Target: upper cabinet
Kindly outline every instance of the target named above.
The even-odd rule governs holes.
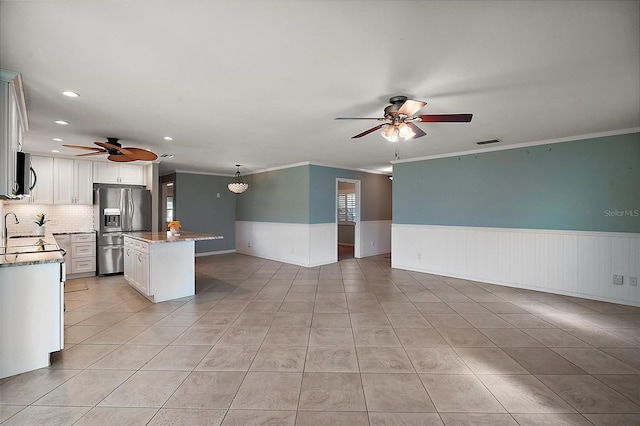
[[[19,203],[42,204],[93,204],[93,186],[92,175],[93,169],[91,161],[84,161],[69,159],[35,156],[31,156],[32,167],[36,176],[36,181],[30,197],[26,197],[12,202]]]
[[[93,173],[92,162],[69,159],[55,158],[53,162],[54,202],[56,204],[93,204],[93,199],[92,175]]]
[[[52,180],[54,168],[54,159],[50,157],[44,157],[32,156],[31,161],[31,166],[35,173],[36,181],[30,197],[25,197],[24,200],[29,200],[30,203],[37,204],[54,204],[54,180]]]
[[[13,198],[16,190],[16,153],[22,150],[22,136],[28,129],[28,123],[21,76],[17,73],[0,69],[0,198]]]
[[[146,185],[145,172],[145,166],[123,164],[108,162],[93,162],[93,182],[96,183],[117,184],[140,185]]]

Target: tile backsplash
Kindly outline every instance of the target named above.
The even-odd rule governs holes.
[[[45,218],[50,221],[45,225],[46,232],[56,233],[86,231],[94,230],[94,224],[93,205],[46,205],[14,203],[15,202],[5,202],[3,205],[3,215],[13,211],[21,222],[15,225],[11,216],[7,219],[7,227],[9,234],[28,234],[34,232],[36,226],[34,222],[37,218],[36,216],[41,213],[45,213]]]

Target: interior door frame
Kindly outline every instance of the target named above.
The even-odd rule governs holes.
[[[335,216],[334,220],[335,226],[335,237],[336,259],[337,261],[338,233],[338,204],[339,182],[342,182],[355,184],[356,204],[356,208],[354,232],[354,258],[360,258],[360,224],[361,202],[361,180],[342,178],[336,178],[335,189],[335,195],[334,200],[335,204],[334,208]]]

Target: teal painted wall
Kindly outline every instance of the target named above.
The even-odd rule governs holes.
[[[396,164],[394,168],[393,195],[393,223],[466,226],[625,232],[640,232],[640,133],[598,138],[454,157]]]
[[[301,166],[248,175],[244,179],[249,185],[249,189],[244,193],[237,196],[237,220],[242,221],[274,222],[279,223],[301,223],[310,224],[335,222],[336,178],[340,178],[361,180],[361,220],[391,220],[391,183],[387,176],[355,171],[314,165]]]
[[[243,177],[244,181],[249,184],[249,188],[245,193],[237,195],[237,221],[251,221],[285,223],[308,223],[309,215],[309,165],[295,167],[259,173]]]
[[[229,250],[235,249],[235,222],[236,208],[235,195],[228,191],[227,185],[231,178],[221,176],[181,173],[176,173],[174,186],[175,198],[175,209],[176,219],[180,221],[183,229],[187,231],[221,235],[225,236],[223,240],[200,241],[196,242],[196,253]],[[217,193],[220,193],[220,198],[217,198]]]

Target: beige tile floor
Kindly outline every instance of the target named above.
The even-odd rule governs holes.
[[[640,308],[619,305],[391,269],[389,256],[343,260],[335,264],[311,269],[235,254],[197,258],[197,296],[153,305],[130,288],[121,276],[88,279],[69,283],[69,288],[89,288],[66,294],[65,351],[53,354],[51,367],[0,380],[0,423],[8,425],[281,425],[583,425],[640,425]]]

